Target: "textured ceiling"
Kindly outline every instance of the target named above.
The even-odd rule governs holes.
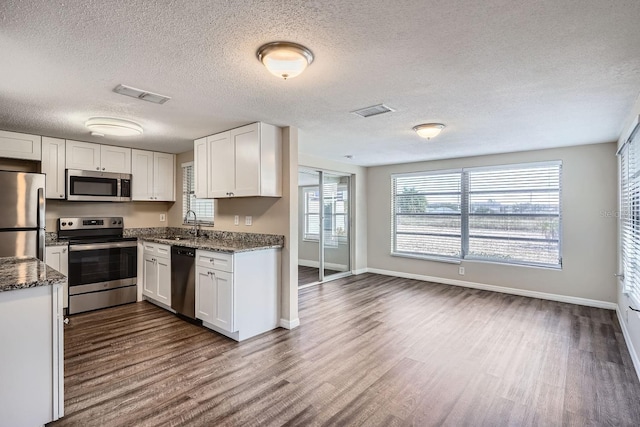
[[[557,1],[472,0],[260,1],[203,1],[5,0],[0,3],[0,129],[19,131],[170,152],[190,150],[193,139],[255,121],[300,128],[300,152],[361,165],[383,164],[615,141],[640,89],[640,1],[567,0]],[[284,39],[304,44],[313,51],[317,58],[302,76],[284,82],[270,75],[254,56],[262,43]],[[127,139],[90,137],[83,124],[87,117],[109,115],[138,121],[145,129],[144,136]],[[112,88],[121,83],[171,96],[165,106],[147,103],[113,93]],[[416,124],[434,121],[448,125],[438,138],[428,141],[419,139],[411,129]],[[348,112],[382,102],[398,110],[394,113],[365,119]],[[353,160],[342,158],[351,153]]]

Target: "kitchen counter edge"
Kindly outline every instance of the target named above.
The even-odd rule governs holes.
[[[4,257],[0,259],[0,292],[4,292],[23,289],[45,286],[51,286],[59,284],[63,284],[67,281],[67,277],[47,265],[43,262],[36,258]]]

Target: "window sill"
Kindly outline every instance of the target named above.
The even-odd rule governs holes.
[[[200,221],[196,224],[199,226],[205,226],[210,227],[214,226],[214,222],[200,222]],[[182,226],[194,227],[194,223],[183,223]]]
[[[405,253],[391,252],[391,256],[405,258],[415,259],[453,264],[461,264],[462,260],[458,258],[453,258],[441,257],[429,255],[425,255],[413,254]]]

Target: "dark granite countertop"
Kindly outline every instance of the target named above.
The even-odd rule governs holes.
[[[133,229],[125,230],[125,234],[137,238],[141,240],[176,246],[183,246],[198,249],[221,252],[233,253],[271,249],[281,249],[284,245],[284,236],[280,235],[253,233],[235,232],[212,230],[200,230],[202,237],[195,238],[190,234],[188,234],[189,229],[168,227],[163,229],[159,228]]]
[[[45,246],[51,247],[52,246],[68,246],[68,240],[64,239],[60,240],[58,240],[57,233],[53,232],[46,232],[45,237]]]
[[[163,244],[187,247],[196,249],[213,251],[218,252],[234,253],[270,249],[280,249],[284,246],[280,243],[274,242],[247,241],[239,240],[227,240],[204,237],[192,238],[194,237],[179,237],[178,239],[170,236],[139,236],[138,240],[148,241]]]
[[[36,258],[26,258],[6,257],[0,259],[0,292],[43,286],[48,286],[65,283],[67,279],[64,275],[55,270]]]

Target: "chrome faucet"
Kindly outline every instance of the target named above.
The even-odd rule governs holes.
[[[192,210],[188,210],[185,215],[184,220],[185,223],[187,223],[189,215],[189,213],[192,213],[194,218],[194,227],[192,232],[195,238],[196,237],[197,238],[199,234],[198,227],[198,223],[196,213]]]

